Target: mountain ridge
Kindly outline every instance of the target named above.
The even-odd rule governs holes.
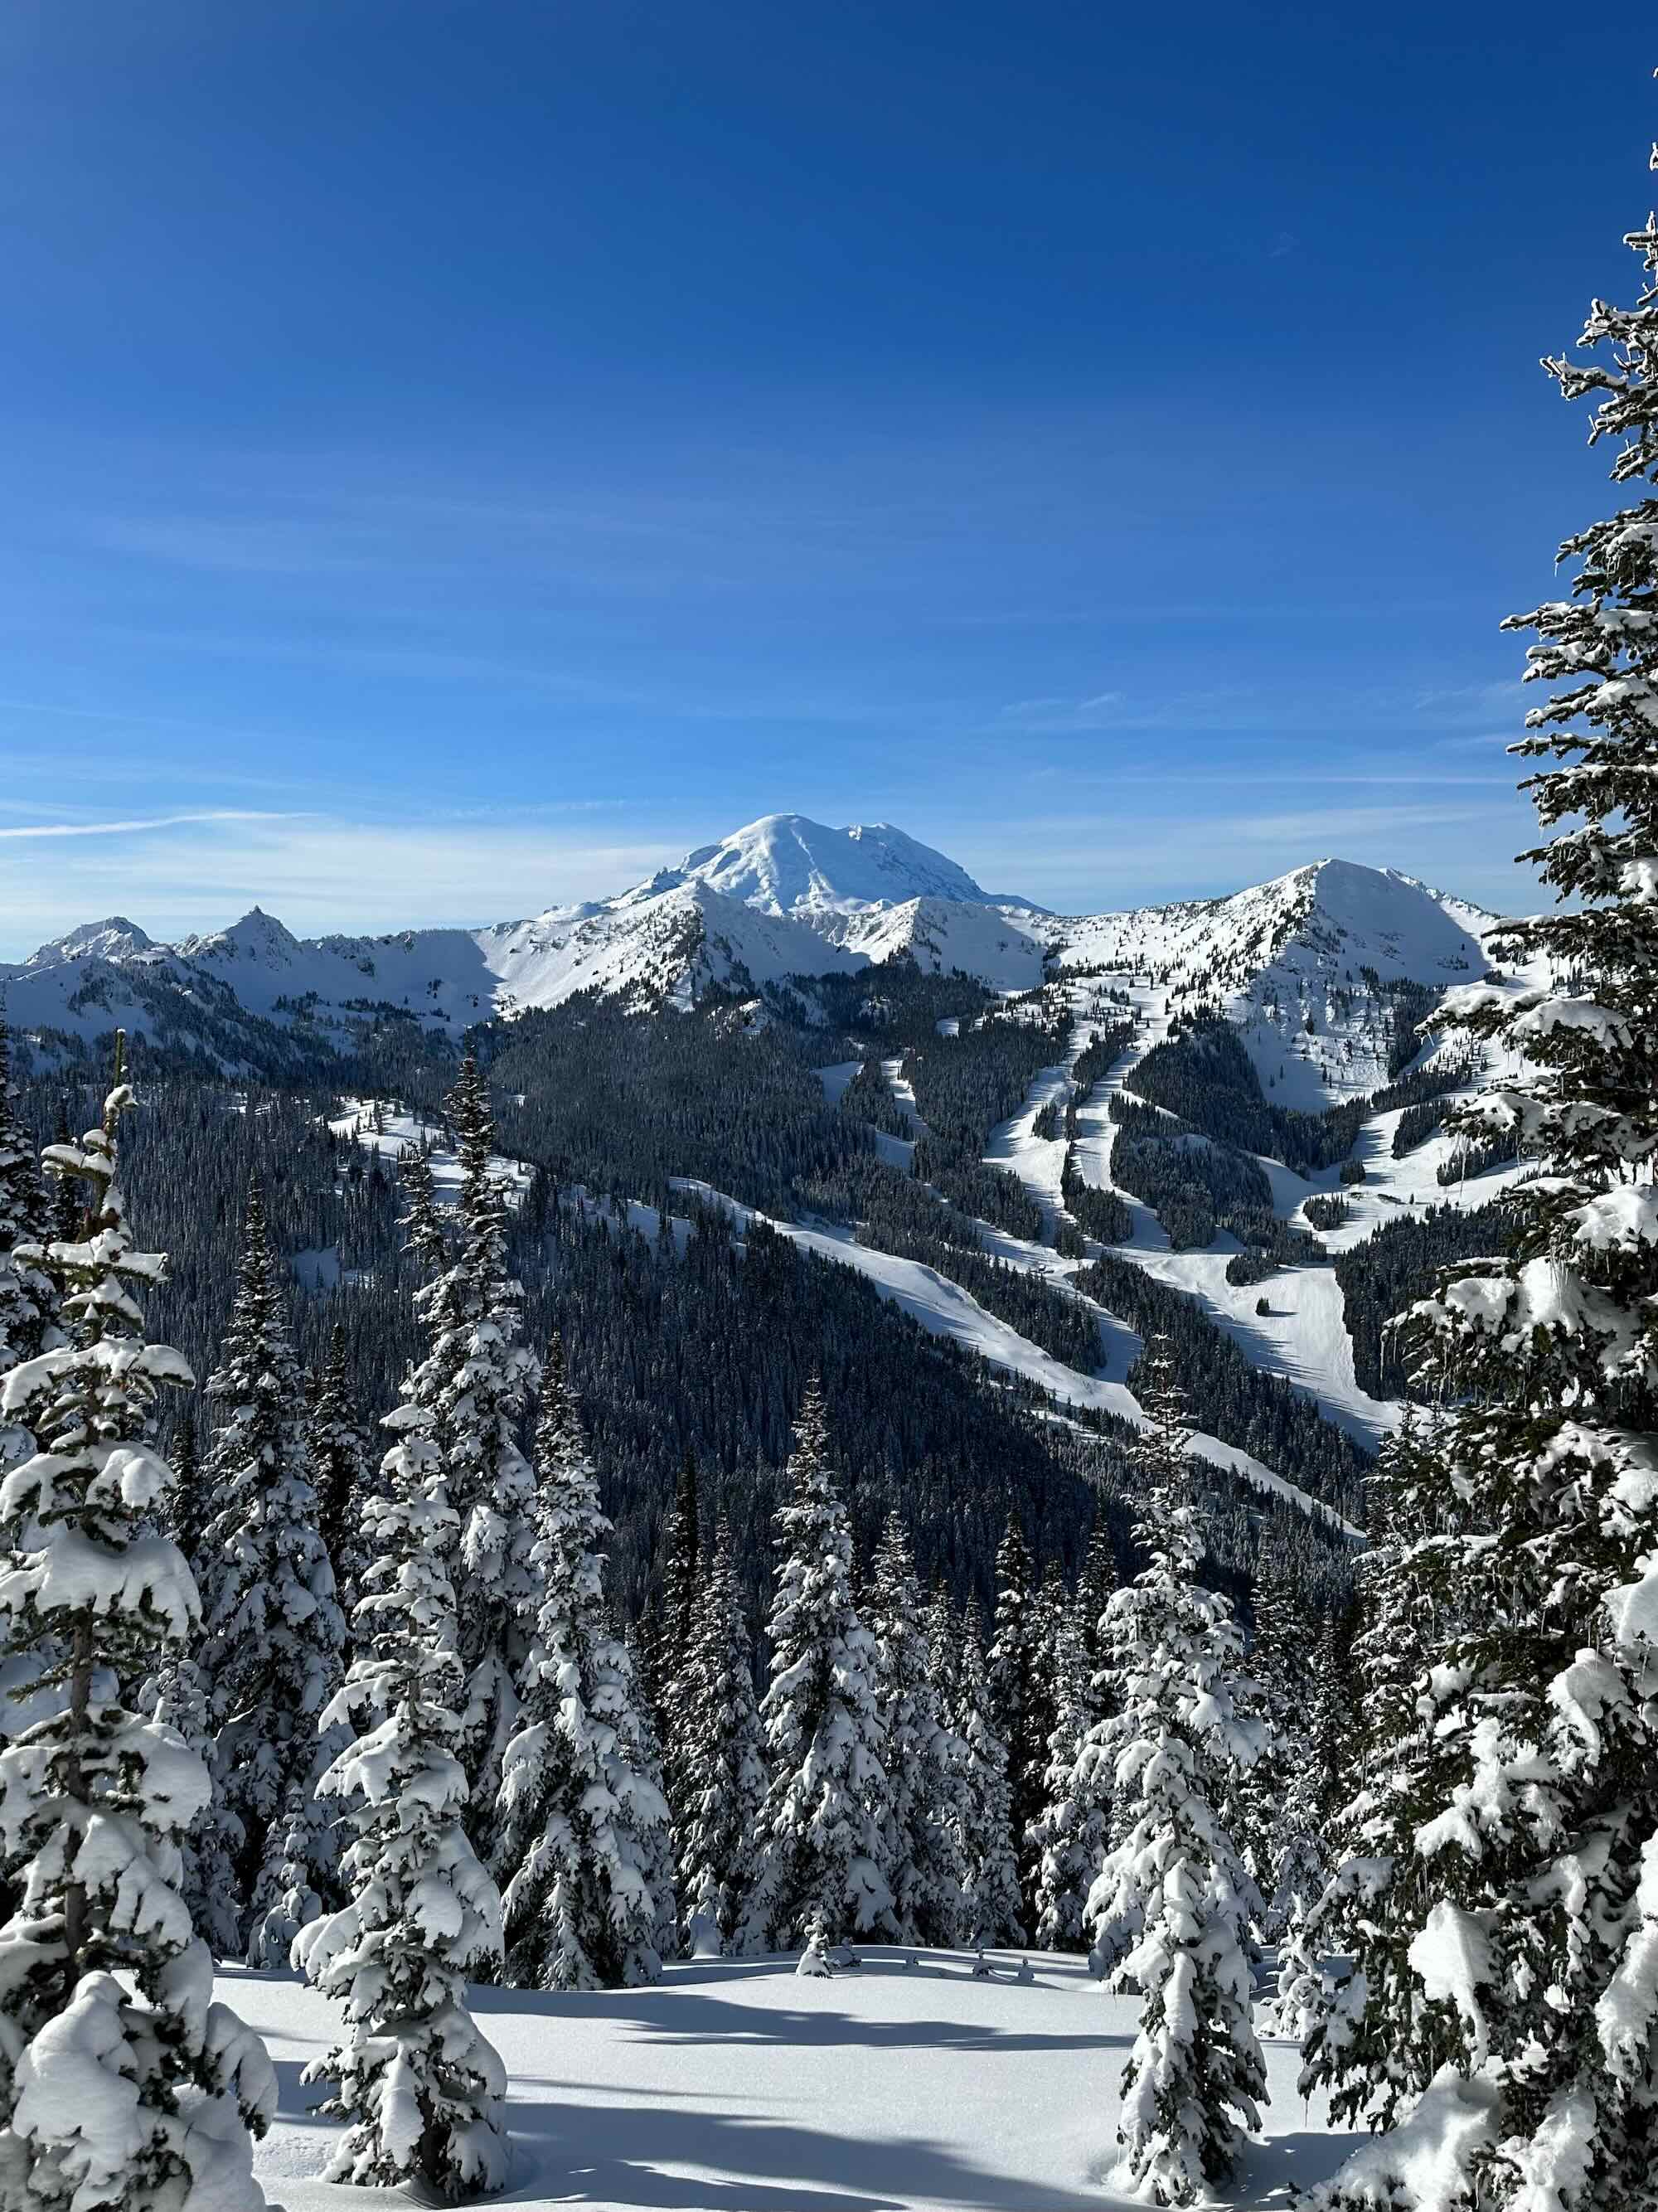
[[[1227,896],[1064,917],[1017,897],[993,898],[956,861],[886,823],[833,830],[796,813],[765,816],[606,900],[573,902],[495,925],[301,939],[258,904],[225,927],[161,944],[119,914],[70,930],[0,973],[15,1026],[87,1042],[115,1025],[201,1040],[224,1061],[223,1024],[250,1018],[335,1052],[373,1019],[400,1017],[453,1036],[480,1018],[512,1016],[592,990],[635,1006],[692,1006],[710,990],[745,999],[795,977],[853,973],[906,954],[937,974],[959,969],[1001,991],[1030,989],[1048,973],[1090,969],[1157,972],[1176,1008],[1216,1002],[1242,1029],[1262,1073],[1309,1094],[1337,1095],[1371,1072],[1374,999],[1403,982],[1430,989],[1486,972],[1481,939],[1497,918],[1398,871],[1327,857]]]

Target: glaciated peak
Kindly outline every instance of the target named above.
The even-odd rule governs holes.
[[[959,865],[888,823],[856,824],[837,830],[794,812],[768,815],[735,831],[717,844],[693,849],[675,871],[665,871],[649,888],[659,891],[693,878],[735,900],[774,915],[847,913],[926,897],[983,903],[987,894]]]

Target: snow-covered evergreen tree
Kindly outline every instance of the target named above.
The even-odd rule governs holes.
[[[1264,1562],[1255,1589],[1255,1631],[1249,1657],[1251,1675],[1259,1686],[1259,1716],[1265,1726],[1265,1747],[1239,1792],[1247,1833],[1235,1836],[1265,1903],[1262,1934],[1269,1942],[1281,1939],[1294,1912],[1302,1911],[1320,1895],[1324,1884],[1323,1790],[1309,1725],[1312,1677],[1310,1632],[1293,1591],[1271,1562]]]
[[[291,1939],[278,1898],[279,1869],[297,1840],[296,1818],[309,1814],[308,1888],[324,1897],[337,1887],[337,1850],[328,1812],[314,1805],[314,1786],[325,1760],[317,1722],[341,1681],[345,1630],[318,1522],[318,1502],[307,1443],[303,1379],[292,1340],[284,1291],[258,1183],[248,1195],[238,1289],[217,1368],[206,1388],[222,1423],[200,1471],[207,1494],[222,1501],[201,1544],[208,1604],[199,1665],[210,1694],[216,1801],[240,1828],[234,1850],[244,1942],[252,1965],[285,1963]],[[277,1911],[270,1941],[253,1905],[257,1895]]]
[[[542,1593],[521,1682],[521,1725],[507,1746],[496,1820],[496,1870],[505,1889],[507,1979],[519,1986],[567,1990],[628,1986],[656,1979],[663,1929],[673,1929],[668,1808],[656,1779],[629,1655],[604,1606],[601,1547],[610,1530],[556,1338],[546,1358],[535,1450],[537,1501],[531,1569]]]
[[[1260,2025],[1262,2034],[1302,2045],[1325,2015],[1325,1994],[1321,1971],[1309,1936],[1307,1900],[1298,1891],[1290,1897],[1284,1919],[1284,1932],[1279,1945],[1273,1995],[1260,2011]]]
[[[1050,1736],[1043,1811],[1031,1830],[1030,1840],[1037,1868],[1035,1942],[1046,1950],[1076,1951],[1086,1948],[1084,1922],[1085,1904],[1103,1855],[1109,1784],[1104,1761],[1090,1757],[1079,1778],[1078,1763],[1099,1715],[1100,1698],[1084,1639],[1084,1601],[1078,1597],[1063,1616],[1054,1650],[1055,1721]]]
[[[446,1278],[423,1293],[422,1316],[434,1329],[432,1353],[422,1369],[419,1401],[431,1406],[446,1460],[450,1499],[462,1521],[457,1568],[461,1656],[468,1677],[461,1754],[474,1792],[471,1820],[476,1838],[488,1838],[500,1787],[502,1754],[518,1721],[518,1682],[528,1650],[539,1592],[529,1559],[533,1541],[534,1480],[517,1437],[540,1375],[535,1356],[522,1344],[522,1286],[506,1273],[506,1198],[490,1169],[495,1133],[486,1082],[470,1053],[446,1102],[461,1164],[458,1245]],[[427,1232],[411,1223],[411,1242]]]
[[[780,1553],[769,1626],[771,1678],[762,1707],[770,1771],[767,1798],[757,1825],[758,1867],[743,1925],[743,1946],[752,1952],[799,1948],[817,1917],[829,1943],[878,1933],[889,1926],[894,1899],[882,1869],[889,1793],[873,1678],[874,1645],[852,1601],[850,1534],[830,1462],[823,1401],[815,1383],[801,1404],[788,1471],[789,1495],[775,1516]]]
[[[1038,1846],[1036,1940],[1046,1948],[1085,1948],[1085,1905],[1110,1835],[1115,1753],[1106,1723],[1116,1713],[1117,1699],[1107,1608],[1118,1582],[1108,1527],[1102,1513],[1096,1521],[1057,1657],[1056,1718],[1044,1780],[1044,1808],[1032,1836]]]
[[[1105,1662],[1106,1641],[1104,1627],[1106,1609],[1118,1583],[1115,1559],[1109,1527],[1102,1510],[1096,1516],[1076,1590],[1075,1609],[1084,1650],[1096,1680],[1096,1696],[1103,1696],[1105,1685],[1096,1680]]]
[[[962,1846],[965,1888],[964,1937],[984,1948],[1024,1943],[1026,1930],[1012,1829],[1007,1749],[992,1723],[985,1662],[982,1618],[975,1593],[969,1600],[963,1632],[956,1731],[967,1747],[962,1813]]]
[[[1422,1996],[1408,1954],[1437,1892],[1433,1872],[1414,1847],[1417,1826],[1452,1787],[1454,1751],[1437,1744],[1428,1726],[1428,1675],[1442,1656],[1455,1620],[1436,1585],[1446,1564],[1442,1542],[1461,1518],[1448,1465],[1423,1423],[1409,1418],[1386,1440],[1366,1486],[1369,1546],[1357,1564],[1359,1626],[1351,1653],[1355,1713],[1349,1765],[1350,1793],[1327,1823],[1334,1872],[1308,1916],[1308,1948],[1349,1962],[1331,2002],[1309,2027],[1303,2091],[1326,2090],[1333,2118],[1391,2129],[1429,2087],[1445,2055],[1416,2034]],[[1327,1619],[1319,1639],[1312,1730],[1314,1786],[1321,1790],[1335,1761],[1335,1741],[1348,1735],[1335,1680],[1338,1661],[1334,1622]]]
[[[334,1572],[339,1602],[349,1623],[354,1611],[369,1557],[363,1542],[362,1510],[370,1487],[368,1436],[357,1411],[345,1330],[337,1323],[331,1333],[330,1348],[310,1409],[307,1437],[319,1502],[319,1530]]]
[[[10,1073],[10,1032],[0,1020],[0,1379],[23,1359],[31,1358],[62,1338],[56,1322],[56,1291],[49,1273],[29,1252],[46,1233],[46,1205],[35,1161],[15,1115],[15,1087]],[[0,1420],[0,1475],[33,1450],[33,1441],[21,1424]]]
[[[986,1671],[990,1723],[1006,1751],[1010,1823],[1021,1884],[1021,1920],[1027,1927],[1031,1920],[1035,1881],[1027,1841],[1028,1832],[1042,1811],[1050,1719],[1043,1719],[1047,1699],[1041,1679],[1046,1610],[1035,1582],[1030,1551],[1017,1517],[1010,1516],[996,1560],[996,1604]]]
[[[696,1788],[695,1777],[686,1762],[692,1717],[689,1707],[690,1662],[702,1550],[696,1461],[689,1444],[683,1455],[668,1530],[662,1577],[662,1595],[656,1656],[659,1675],[659,1694],[655,1702],[669,1802],[677,1826],[682,1823]]]
[[[666,1820],[652,1820],[641,1826],[642,1866],[654,1905],[651,1944],[661,1960],[676,1955],[680,1947],[680,1921],[676,1883],[677,1866],[671,1811],[669,1802],[660,1735],[653,1709],[643,1693],[632,1640],[607,1599],[604,1618],[609,1632],[619,1643],[629,1670],[629,1695],[635,1723],[630,1732],[637,1771],[667,1809]]]
[[[205,1533],[212,1516],[203,1477],[194,1421],[183,1416],[173,1425],[168,1445],[169,1458],[175,1472],[175,1483],[168,1504],[167,1530],[193,1571],[197,1572]]]
[[[1143,1501],[1136,1533],[1150,1563],[1109,1604],[1109,1632],[1121,1660],[1122,1711],[1114,1724],[1116,1784],[1133,1817],[1099,1873],[1086,1908],[1098,1960],[1119,1987],[1132,1980],[1144,1994],[1139,2035],[1124,2079],[1117,2185],[1155,2203],[1185,2204],[1228,2180],[1266,2089],[1264,2065],[1254,2028],[1247,1930],[1249,1883],[1215,1808],[1232,1771],[1259,1756],[1260,1735],[1239,1717],[1235,1698],[1243,1642],[1228,1600],[1198,1585],[1204,1540],[1187,1476],[1188,1434],[1166,1346],[1153,1338],[1139,1366],[1137,1389],[1150,1425],[1133,1447]]]
[[[1650,2206],[1658,2148],[1658,1949],[1650,1909],[1658,1849],[1658,220],[1630,236],[1646,276],[1633,309],[1594,302],[1582,341],[1594,359],[1546,363],[1566,398],[1595,398],[1590,441],[1614,441],[1613,479],[1645,495],[1565,542],[1570,592],[1504,625],[1535,632],[1527,678],[1559,688],[1528,714],[1521,754],[1545,842],[1529,855],[1558,900],[1554,912],[1495,932],[1490,949],[1518,978],[1454,991],[1445,1014],[1500,1057],[1495,1088],[1456,1119],[1465,1131],[1515,1140],[1540,1171],[1515,1191],[1508,1255],[1455,1272],[1418,1310],[1442,1389],[1463,1401],[1442,1446],[1458,1519],[1437,1540],[1437,1579],[1456,1615],[1418,1699],[1435,1755],[1411,1836],[1424,1908],[1406,1954],[1415,1981],[1415,2071],[1436,2051],[1452,2071],[1458,2101],[1488,2100],[1489,2147],[1461,2164],[1461,2185],[1490,2206],[1582,2212]],[[1363,2202],[1363,2175],[1338,2179],[1330,2202]]]
[[[756,1831],[768,1787],[763,1741],[755,1689],[751,1648],[732,1555],[729,1529],[721,1521],[711,1563],[697,1590],[692,1616],[682,1754],[689,1795],[676,1830],[678,1894],[684,1928],[698,1915],[716,1925],[723,1946],[730,1948],[740,1924],[756,1868]]]
[[[354,1838],[343,1863],[353,1900],[341,1911],[305,1924],[295,1942],[295,1963],[346,2012],[344,2043],[307,2069],[306,2079],[333,2085],[323,2112],[349,2123],[326,2178],[389,2187],[413,2181],[444,2200],[501,2187],[507,2176],[507,2147],[501,2111],[506,2071],[467,2008],[466,1982],[498,1971],[501,1944],[500,1896],[466,1837],[469,1782],[458,1754],[465,1677],[457,1650],[456,1595],[449,1571],[459,1545],[459,1520],[446,1496],[445,1457],[410,1377],[404,1403],[383,1422],[396,1438],[382,1465],[382,1490],[365,1507],[365,1534],[375,1554],[355,1615],[354,1660],[324,1723],[359,1731],[322,1778],[321,1790],[342,1802]]]
[[[196,1929],[216,1958],[241,1958],[245,1950],[235,1855],[242,1839],[241,1824],[213,1797],[199,1808],[180,1840],[179,1890]],[[168,1652],[137,1701],[148,1717],[176,1733],[212,1775],[213,1736],[210,1699],[195,1654],[200,1644],[199,1624],[187,1644]]]
[[[894,1941],[947,1947],[957,1939],[964,1905],[960,1843],[950,1820],[963,1747],[944,1725],[933,1684],[919,1588],[907,1535],[896,1514],[890,1516],[872,1565],[868,1604],[877,1713],[884,1737],[884,1765],[888,1779],[888,1841],[883,1865],[893,1895]]]
[[[195,1583],[176,1546],[151,1528],[166,1510],[172,1471],[146,1441],[160,1389],[193,1381],[179,1353],[145,1340],[139,1293],[166,1280],[164,1258],[134,1247],[117,1177],[118,1118],[132,1103],[118,1037],[115,1077],[100,1127],[45,1153],[49,1170],[88,1192],[76,1239],[23,1249],[23,1265],[44,1269],[58,1289],[67,1340],[14,1367],[0,1386],[0,1413],[28,1427],[39,1448],[0,1485],[0,1513],[20,1540],[0,1578],[4,1668],[33,1667],[49,1706],[0,1751],[0,1871],[17,1905],[0,1933],[0,2200],[10,2212],[75,2212],[109,2205],[128,2212],[179,2212],[195,2202],[235,2212],[264,2203],[252,2175],[250,2131],[262,2134],[276,2106],[275,2080],[261,2042],[212,1996],[212,1960],[178,1891],[180,1842],[211,1788],[204,1765],[175,1729],[123,1706],[117,1684],[155,1678],[189,1640],[199,1613]]]
[[[420,1148],[402,1154],[398,1162],[398,1184],[404,1194],[404,1247],[427,1285],[446,1278],[452,1255],[450,1232],[437,1204],[428,1151]],[[424,1302],[428,1334],[439,1334],[439,1321],[446,1323],[450,1317],[446,1310],[440,1314],[433,1310],[444,1303],[428,1297]]]

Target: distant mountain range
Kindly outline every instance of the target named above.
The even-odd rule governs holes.
[[[0,972],[9,1020],[50,1050],[54,1037],[86,1043],[118,1025],[207,1053],[227,1070],[268,1065],[272,1049],[323,1054],[345,1049],[375,1018],[402,1016],[455,1036],[476,1020],[556,1005],[584,990],[621,995],[633,1006],[694,1006],[710,988],[745,999],[793,978],[854,972],[904,953],[933,971],[963,970],[1002,990],[1029,989],[1055,969],[1155,974],[1174,1006],[1217,1003],[1236,1024],[1283,1103],[1318,1103],[1376,1079],[1379,998],[1400,981],[1436,988],[1484,973],[1483,940],[1497,918],[1401,873],[1327,858],[1228,898],[1066,918],[1013,894],[987,892],[950,858],[884,823],[834,830],[793,813],[767,816],[616,896],[477,930],[413,929],[385,936],[300,939],[257,906],[226,930],[161,945],[121,915],[81,927]]]

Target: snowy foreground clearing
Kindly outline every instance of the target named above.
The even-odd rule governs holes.
[[[791,1960],[672,1966],[655,1989],[559,1996],[477,1988],[473,2008],[507,2066],[514,2168],[503,2203],[745,2212],[900,2212],[908,2207],[950,2207],[957,2212],[1070,2212],[1127,2203],[1104,2185],[1114,2150],[1118,2084],[1134,2036],[1137,2000],[1103,1996],[1078,1961],[1032,1954],[1033,1981],[1016,1982],[1017,1954],[994,1954],[999,1979],[975,1982],[968,1954],[908,1953],[870,1948],[859,1968],[826,1981],[799,1978]],[[281,2081],[281,2116],[255,2158],[268,2197],[295,2212],[384,2207],[386,2193],[321,2182],[337,2130],[307,2115],[322,2090],[301,2087],[301,2070],[335,2040],[337,2011],[295,1978],[228,1972],[219,1991],[266,2040]],[[1297,2049],[1266,2046],[1273,2106],[1226,2203],[1239,2207],[1287,2206],[1290,2191],[1329,2176],[1356,2138],[1327,2127],[1296,2094]]]

